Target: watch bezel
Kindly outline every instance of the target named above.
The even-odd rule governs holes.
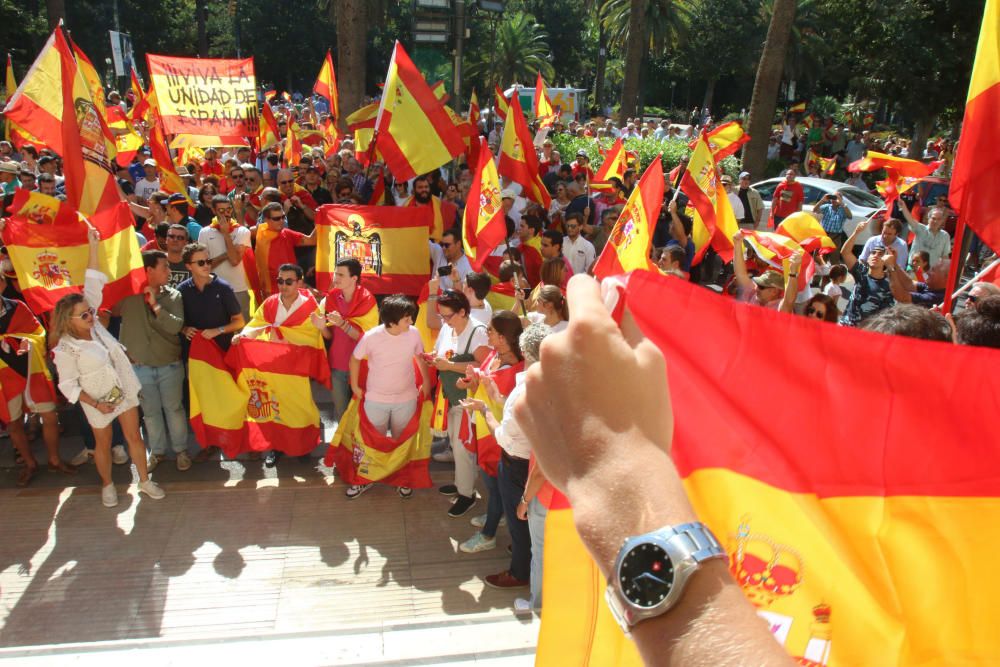
[[[624,630],[647,618],[658,616],[673,607],[682,596],[691,573],[697,570],[700,564],[696,561],[691,553],[680,548],[673,538],[678,535],[674,533],[669,535],[646,534],[628,538],[624,541],[615,561],[613,570],[614,578],[612,585],[617,604],[612,606],[612,610],[622,614],[622,618],[618,619]],[[642,544],[652,544],[661,548],[667,555],[673,568],[673,580],[670,590],[664,599],[651,607],[642,607],[631,602],[621,587],[621,567],[627,555]]]

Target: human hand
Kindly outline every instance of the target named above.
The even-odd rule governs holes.
[[[101,239],[100,233],[98,230],[88,223],[88,243],[90,247],[96,247],[100,243]]]
[[[520,500],[517,506],[516,511],[517,518],[523,521],[527,520],[528,507],[528,503]]]
[[[436,275],[428,283],[428,295],[435,295],[439,293],[440,287],[440,280]]]
[[[479,399],[462,399],[459,403],[462,408],[469,412],[486,412],[486,403]]]
[[[804,257],[805,253],[801,250],[796,250],[792,255],[790,259],[790,265],[792,273],[797,273],[802,264]]]
[[[329,325],[337,327],[342,327],[345,321],[341,314],[337,311],[332,311],[326,314],[326,321]]]
[[[860,234],[864,229],[869,222],[866,220],[861,220],[856,226],[853,235]]]
[[[220,328],[212,328],[210,329],[206,329],[201,331],[201,336],[206,339],[211,340],[218,336],[222,333]]]
[[[193,327],[187,326],[182,329],[182,333],[189,341],[193,339],[199,332],[199,330]]]
[[[361,387],[356,384],[352,384],[351,387],[352,393],[355,399],[356,399],[360,402],[363,398],[364,393]]]
[[[152,287],[146,285],[143,290],[143,297],[148,306],[155,309],[157,305],[156,298],[156,294]]]
[[[452,370],[452,363],[447,358],[438,356],[434,358],[431,362],[436,369],[440,371],[445,371]]]
[[[897,259],[895,251],[890,248],[886,248],[885,252],[883,254],[883,260],[886,268],[893,267],[897,265]]]
[[[109,414],[113,412],[115,408],[113,404],[106,402],[102,401],[98,401],[94,406],[97,410],[103,414]]]
[[[242,334],[234,334],[234,335],[231,340],[231,344],[234,345],[238,345],[242,339],[243,338]]]
[[[297,208],[301,208],[302,206],[302,202],[300,197],[298,196],[292,196],[290,199],[290,203]]]
[[[31,347],[31,341],[25,338],[21,340],[16,353],[17,355],[21,355],[25,354],[29,352]]]
[[[677,215],[677,202],[675,199],[671,199],[668,204],[668,212],[672,215]]]
[[[231,227],[231,221],[228,217],[222,216],[218,216],[217,219],[219,223],[219,231],[223,234],[229,234]]]
[[[310,316],[310,320],[314,327],[322,331],[327,325],[327,321],[325,317],[317,313],[312,313]]]

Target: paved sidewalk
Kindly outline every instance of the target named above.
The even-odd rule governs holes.
[[[160,502],[136,496],[131,465],[114,467],[121,503],[111,510],[101,506],[97,474],[91,464],[72,477],[42,472],[28,489],[15,489],[10,442],[0,439],[0,658],[27,664],[80,664],[149,661],[153,664],[205,664],[185,652],[190,648],[251,657],[291,651],[290,645],[312,647],[297,664],[438,664],[530,665],[539,621],[512,613],[514,598],[528,593],[485,588],[482,577],[507,567],[509,537],[501,527],[497,549],[473,555],[458,552],[457,545],[475,532],[468,519],[486,510],[484,499],[464,518],[448,518],[449,499],[430,489],[417,489],[410,500],[402,500],[391,487],[376,487],[353,501],[343,496],[345,485],[317,460],[282,459],[274,470],[258,462],[208,462],[180,474],[171,462],[162,463],[153,476],[168,493]],[[432,463],[435,485],[452,481],[449,467]],[[61,446],[69,457],[80,449],[79,437],[65,435]],[[32,444],[36,455],[44,455],[40,440]]]

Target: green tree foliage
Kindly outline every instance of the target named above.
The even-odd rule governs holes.
[[[686,43],[681,51],[684,67],[693,77],[706,82],[706,93],[701,105],[713,108],[714,85],[723,77],[735,74],[749,75],[752,71],[752,60],[748,56],[747,47],[759,33],[752,6],[744,0],[694,0],[687,11],[686,21],[688,25]]]
[[[526,85],[533,85],[536,77],[536,73],[540,71],[547,80],[553,80],[554,69],[548,58],[550,51],[547,40],[547,34],[531,15],[518,11],[505,14],[497,29],[495,42],[490,49],[480,50],[479,54],[470,54],[471,62],[467,64],[467,70],[469,75],[486,83],[485,90],[491,78],[491,63],[493,79],[504,88],[514,82]]]

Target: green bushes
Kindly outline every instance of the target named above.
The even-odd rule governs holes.
[[[676,167],[682,158],[692,153],[684,140],[658,140],[651,138],[629,138],[624,141],[625,150],[638,153],[640,165],[643,172],[660,153],[664,172],[668,172]],[[562,134],[550,136],[564,163],[573,161],[578,151],[582,149],[590,159],[592,168],[596,171],[604,161],[600,152],[597,140],[592,138],[583,138]],[[736,156],[724,159],[720,166],[724,172],[735,178],[740,170],[740,162]],[[601,140],[600,147],[606,150],[613,145],[614,139],[605,138]]]

